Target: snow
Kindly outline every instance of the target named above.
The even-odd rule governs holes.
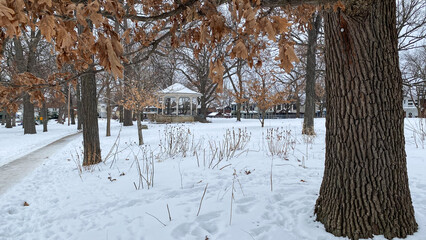
[[[220,113],[218,112],[213,112],[209,114],[208,113],[207,117],[214,117],[218,115]]]
[[[326,232],[322,224],[314,221],[313,210],[320,186],[324,168],[325,140],[325,119],[315,119],[316,136],[313,140],[304,138],[300,135],[303,119],[265,120],[265,128],[261,128],[258,120],[243,119],[242,123],[231,119],[213,118],[211,123],[193,123],[170,125],[144,123],[150,128],[143,131],[146,146],[138,148],[136,126],[122,127],[113,120],[112,137],[104,137],[106,121],[100,121],[101,145],[104,159],[111,151],[110,157],[104,162],[79,174],[77,155],[81,155],[81,138],[74,140],[54,154],[25,179],[0,197],[0,239],[154,239],[217,239],[221,240],[246,239],[300,239],[317,240],[340,239]],[[406,239],[424,239],[426,232],[426,189],[424,149],[416,147],[413,134],[406,130],[406,145],[410,185],[419,231]],[[230,160],[223,159],[214,169],[208,168],[210,153],[209,146],[223,140],[227,129],[238,131],[238,127],[250,134],[250,140],[243,150],[238,150]],[[265,138],[269,128],[290,131],[289,138],[296,143],[289,147],[287,159],[275,155],[272,161]],[[180,131],[181,135],[190,134],[187,155],[178,154],[170,157],[164,150],[166,131]],[[137,190],[139,179],[135,155],[139,158],[142,172],[147,165],[143,163],[143,153],[149,159],[152,150],[154,159],[154,186]],[[13,148],[22,141],[14,140],[9,142],[2,140],[3,148]],[[25,145],[36,144],[37,138],[27,138]],[[12,152],[2,152],[2,158],[11,158]],[[208,183],[207,189],[197,216],[204,189]],[[273,166],[272,174],[273,188],[271,192],[271,162]],[[384,236],[376,236],[374,240],[383,240]],[[57,130],[63,135],[68,129]],[[171,222],[166,206],[170,208]],[[118,148],[111,148],[117,142]],[[232,191],[234,195],[231,209]],[[23,206],[26,201],[30,206]]]
[[[0,149],[0,167],[6,164],[15,159],[25,155],[35,150],[47,145],[52,142],[63,137],[77,132],[75,125],[68,126],[65,124],[58,124],[53,120],[48,122],[48,132],[43,132],[43,125],[36,125],[37,134],[28,134],[24,135],[24,132],[22,126],[12,127],[14,128],[8,129],[4,128],[4,126],[0,126],[0,146],[2,146]]]
[[[172,85],[161,91],[160,92],[164,94],[188,94],[201,95],[201,94],[190,89],[179,83],[176,83]]]

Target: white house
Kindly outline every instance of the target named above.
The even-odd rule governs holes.
[[[405,117],[410,118],[417,118],[418,116],[418,111],[416,105],[418,104],[417,100],[413,101],[412,99],[408,97],[404,97],[403,102],[403,108],[405,115]]]

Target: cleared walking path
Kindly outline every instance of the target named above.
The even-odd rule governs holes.
[[[26,176],[34,170],[40,165],[48,158],[56,152],[64,147],[70,142],[75,139],[81,136],[81,132],[78,132],[59,139],[41,148],[36,150],[16,159],[11,162],[0,167],[0,195],[6,192],[9,188],[18,183]]]

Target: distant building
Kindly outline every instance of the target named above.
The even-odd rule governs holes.
[[[285,104],[278,104],[267,110],[265,118],[268,119],[296,118],[298,114],[297,113],[297,105],[293,103],[289,103]],[[241,109],[241,118],[260,118],[260,113],[259,109],[256,104],[242,104]],[[230,107],[233,118],[236,116],[237,103],[233,102]],[[316,105],[316,117],[325,116],[325,108],[322,114],[320,112],[320,108]],[[299,114],[299,118],[303,118],[305,109],[304,105],[300,105]]]
[[[418,116],[418,110],[416,106],[418,105],[417,99],[413,101],[411,98],[407,97],[404,97],[403,102],[403,107],[404,113],[406,118],[417,118]]]

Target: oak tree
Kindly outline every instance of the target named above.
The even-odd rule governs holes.
[[[297,58],[294,51],[294,44],[289,36],[289,27],[292,23],[307,22],[316,8],[305,4],[325,4],[324,18],[327,103],[325,172],[315,210],[318,221],[322,222],[327,230],[337,236],[347,236],[353,239],[366,238],[382,233],[386,238],[405,237],[417,230],[408,182],[404,137],[402,101],[402,82],[398,56],[398,36],[396,26],[396,0],[342,0],[337,4],[337,0],[256,0],[215,1],[201,0],[171,1],[152,0],[128,1],[128,10],[124,11],[122,3],[110,0],[60,1],[0,0],[0,47],[6,40],[31,29],[40,28],[42,36],[48,40],[54,42],[59,66],[67,62],[74,62],[78,71],[83,73],[82,77],[83,108],[87,108],[84,115],[84,128],[91,124],[96,108],[92,109],[97,100],[85,97],[96,91],[94,61],[98,61],[100,67],[122,79],[125,59],[119,37],[112,25],[114,21],[120,22],[125,17],[135,22],[133,39],[141,43],[141,48],[151,47],[168,34],[171,38],[171,45],[176,47],[181,43],[198,43],[195,54],[207,46],[214,49],[227,35],[234,39],[224,48],[232,57],[245,59],[250,67],[262,62],[260,54],[268,45],[264,38],[278,42],[279,52],[276,57],[282,68],[289,72]],[[83,133],[89,145],[85,150],[86,165],[100,162],[98,131],[93,131],[93,138]],[[222,56],[211,56],[217,60],[211,64],[209,77],[220,86],[223,80]],[[238,23],[236,29],[227,26],[227,17]],[[33,79],[37,85],[37,80],[24,72],[20,79]],[[79,34],[74,30],[81,25],[84,29]]]

